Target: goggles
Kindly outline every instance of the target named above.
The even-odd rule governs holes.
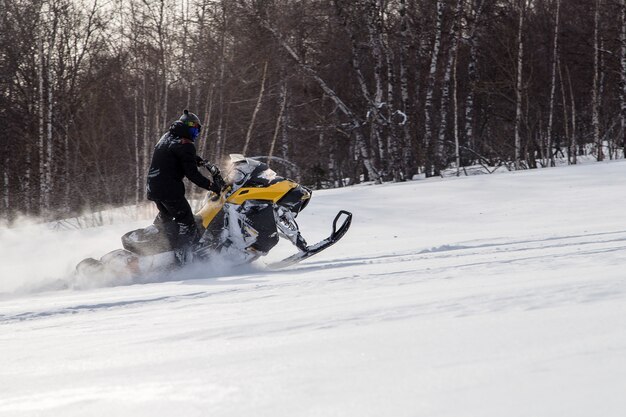
[[[201,130],[201,126],[202,127],[199,123],[191,121],[186,121],[188,122],[184,122],[187,127],[192,128],[196,128],[198,132],[198,134]]]

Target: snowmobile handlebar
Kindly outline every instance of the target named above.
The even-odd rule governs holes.
[[[198,162],[197,160],[198,166],[206,167],[205,168],[213,175],[220,174],[220,170],[219,169],[216,165],[209,162],[209,161],[198,158]]]
[[[227,185],[225,181],[221,175],[221,172],[217,165],[211,163],[198,157],[198,166],[202,166],[208,170],[212,177],[212,186],[211,190],[218,196],[225,189]]]

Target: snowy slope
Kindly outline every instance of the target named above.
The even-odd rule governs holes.
[[[297,219],[309,243],[327,236],[336,210],[347,209],[354,213],[352,228],[341,242],[313,258],[282,272],[267,272],[262,262],[238,270],[210,264],[167,278],[146,277],[140,282],[73,282],[68,271],[83,256],[100,255],[119,246],[119,236],[126,230],[145,224],[148,220],[78,231],[53,232],[36,226],[0,231],[0,416],[512,416],[622,416],[626,407],[626,226],[624,221],[626,162],[620,161],[554,169],[348,188],[315,192],[311,203]],[[267,260],[276,260],[290,253],[291,247],[282,244]]]

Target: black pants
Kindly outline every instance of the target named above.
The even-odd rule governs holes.
[[[178,200],[170,200],[166,201],[158,200],[154,201],[159,211],[154,221],[154,224],[162,227],[168,237],[173,248],[179,248],[189,246],[196,240],[197,234],[197,229],[192,211],[188,202],[184,199]]]

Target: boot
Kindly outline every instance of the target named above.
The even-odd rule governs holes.
[[[178,264],[182,266],[189,263],[193,261],[193,245],[196,240],[197,234],[197,229],[194,224],[190,225],[184,224],[179,224],[178,243],[177,247],[174,252],[177,259]]]
[[[178,266],[183,266],[192,262],[193,260],[193,249],[191,245],[186,245],[186,246],[175,249],[174,253],[175,255]]]

